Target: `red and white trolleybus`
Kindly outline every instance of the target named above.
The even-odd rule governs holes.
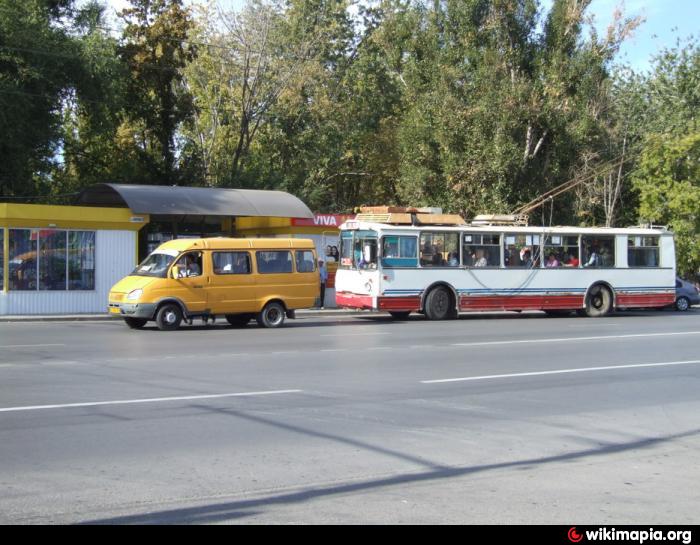
[[[413,214],[409,225],[392,224],[389,213],[384,219],[361,214],[341,226],[341,257],[336,279],[336,301],[339,307],[389,311],[394,317],[405,318],[412,312],[424,313],[429,319],[452,319],[461,311],[540,310],[553,314],[574,311],[592,317],[603,316],[618,308],[664,307],[675,302],[675,253],[672,233],[662,228],[609,228],[545,227],[467,224],[462,220],[458,225],[429,214]]]

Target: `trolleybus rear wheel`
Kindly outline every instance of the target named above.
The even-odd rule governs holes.
[[[586,303],[585,312],[588,317],[601,317],[607,315],[611,312],[613,305],[613,296],[609,289],[602,285],[596,285],[591,288],[586,298]]]

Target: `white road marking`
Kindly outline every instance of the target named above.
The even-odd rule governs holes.
[[[4,345],[0,346],[0,349],[13,348],[31,348],[54,347],[58,347],[67,346],[64,344],[33,344],[29,345]]]
[[[551,375],[615,370],[644,368],[700,364],[700,360],[690,360],[688,361],[660,362],[652,363],[611,366],[601,366],[597,367],[568,369],[545,371],[505,374],[480,376],[420,381],[424,384],[432,384],[473,381],[487,380],[509,378],[514,378]]]
[[[366,333],[358,333],[324,334],[319,337],[338,337],[359,336],[370,336],[387,335],[391,334],[387,332],[368,332]]]
[[[48,405],[26,406],[4,408],[0,408],[0,413],[69,408],[90,407],[152,403],[181,401],[190,401],[197,400],[218,399],[234,397],[259,396],[297,393],[301,393],[303,390],[279,390],[275,391],[266,391],[235,393],[203,395],[140,399],[108,401],[62,404]]]
[[[450,345],[463,347],[476,346],[519,344],[550,343],[594,340],[617,339],[647,337],[670,336],[695,335],[699,335],[700,331],[689,331],[685,332],[650,333],[638,334],[614,335],[579,337],[553,338],[516,340],[461,343],[454,343]]]

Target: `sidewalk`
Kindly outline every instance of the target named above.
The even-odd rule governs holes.
[[[110,315],[105,312],[104,314],[82,314],[60,315],[16,315],[0,316],[0,323],[15,322],[32,322],[55,321],[105,321],[122,320],[121,316]],[[303,318],[329,316],[347,316],[365,314],[370,314],[370,311],[334,308],[328,308],[322,309],[314,308],[310,309],[297,310],[296,313],[297,318]]]

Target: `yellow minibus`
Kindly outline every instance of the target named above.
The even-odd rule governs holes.
[[[179,239],[166,242],[149,255],[132,273],[113,286],[109,295],[109,314],[122,316],[129,327],[134,329],[142,327],[153,319],[160,330],[177,330],[182,322],[192,323],[193,318],[200,317],[206,322],[223,314],[231,325],[245,326],[254,316],[262,327],[281,327],[286,317],[293,318],[295,310],[315,306],[320,294],[320,283],[314,242],[306,239],[261,239],[206,238],[202,239]]]

